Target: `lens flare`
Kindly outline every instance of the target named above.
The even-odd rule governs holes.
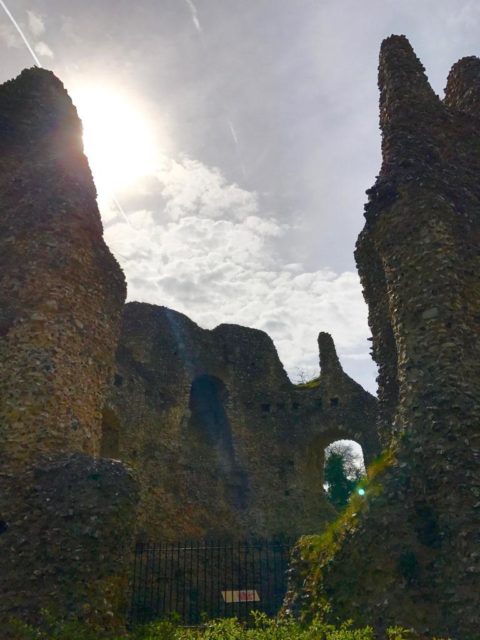
[[[154,172],[158,157],[155,141],[154,129],[148,122],[141,109],[135,106],[129,98],[122,93],[94,87],[71,91],[72,98],[76,106],[83,125],[83,134],[84,148],[90,164],[99,195],[111,196],[129,187],[141,178]]]

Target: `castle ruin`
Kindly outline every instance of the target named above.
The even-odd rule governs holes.
[[[479,271],[480,142],[479,137],[480,59],[462,58],[451,70],[443,102],[435,95],[413,50],[404,36],[392,36],[382,43],[379,72],[383,164],[365,210],[366,223],[357,243],[356,258],[369,310],[374,358],[379,367],[379,403],[343,372],[329,334],[319,334],[321,376],[307,386],[290,383],[270,339],[263,332],[228,324],[204,331],[185,316],[169,309],[138,303],[126,304],[123,274],[104,243],[92,177],[82,149],[80,121],[63,85],[49,72],[33,68],[0,87],[0,192],[3,198],[0,219],[0,436],[0,621],[14,615],[34,620],[42,606],[104,628],[120,629],[123,624],[134,540],[312,534],[321,531],[333,516],[322,489],[323,448],[338,438],[353,438],[362,445],[368,463],[382,447],[384,455],[371,466],[364,497],[357,496],[339,520],[320,535],[304,537],[297,548],[287,608],[307,618],[329,605],[331,617],[384,628],[399,623],[430,635],[450,633],[465,640],[478,634],[480,578],[480,410],[478,401],[480,296]]]
[[[228,538],[293,535],[318,532],[335,514],[323,491],[324,448],[338,438],[353,438],[362,445],[367,462],[379,451],[375,422],[377,401],[343,372],[330,335],[319,334],[321,376],[309,385],[292,385],[268,336],[261,331],[225,324],[211,331],[202,330],[181,313],[147,304],[125,303],[125,277],[104,242],[92,176],[82,147],[80,119],[62,84],[51,72],[33,67],[0,87],[0,192],[3,198],[0,219],[0,357],[2,365],[0,373],[0,620],[3,624],[11,615],[34,621],[42,607],[60,615],[76,616],[99,628],[121,629],[125,621],[131,559],[135,540],[216,537]]]

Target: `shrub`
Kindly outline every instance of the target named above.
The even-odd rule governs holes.
[[[34,627],[17,620],[11,622],[11,633],[8,640],[103,640],[108,638],[112,640],[420,640],[420,636],[413,631],[395,627],[388,630],[385,638],[378,638],[371,627],[355,629],[350,621],[337,626],[328,624],[319,619],[314,619],[309,625],[304,625],[290,618],[278,619],[270,619],[264,613],[252,612],[252,625],[245,625],[234,618],[230,618],[208,622],[200,628],[191,628],[181,627],[171,621],[160,621],[140,627],[125,636],[111,636],[99,634],[78,621],[55,620],[48,613],[44,613],[44,621],[40,627]]]

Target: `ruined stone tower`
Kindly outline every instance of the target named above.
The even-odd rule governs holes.
[[[81,124],[69,97],[59,80],[51,72],[31,68],[0,88],[0,190],[2,197],[0,223],[0,440],[0,464],[3,472],[26,464],[42,452],[59,451],[99,454],[101,415],[106,385],[110,378],[122,307],[126,292],[123,274],[102,239],[102,230],[91,173],[82,149]]]
[[[107,386],[110,380],[125,291],[124,276],[104,242],[92,176],[82,149],[80,120],[63,86],[53,73],[33,67],[0,87],[0,572],[0,629],[10,615],[28,616],[43,607],[116,623],[111,610],[117,611],[125,586],[125,572],[132,543],[135,493],[131,477],[119,462],[94,460],[100,449],[102,411]]]
[[[456,638],[478,638],[480,579],[480,394],[480,258],[480,59],[464,58],[453,66],[448,79],[445,98],[442,102],[430,87],[422,67],[405,36],[391,36],[381,46],[379,76],[383,164],[365,211],[366,223],[357,243],[356,258],[369,310],[374,357],[379,366],[380,435],[388,454],[372,473],[363,504],[351,509],[337,526],[321,538],[305,540],[296,569],[307,582],[295,604],[305,611],[315,610],[323,599],[331,602],[333,615],[385,628],[389,623],[401,624],[434,634],[450,634]]]

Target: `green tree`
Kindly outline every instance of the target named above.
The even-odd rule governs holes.
[[[324,474],[324,481],[326,485],[326,491],[328,500],[338,509],[342,509],[347,505],[350,495],[358,482],[364,474],[364,469],[362,464],[355,455],[350,445],[344,443],[338,442],[327,448],[326,452]]]

